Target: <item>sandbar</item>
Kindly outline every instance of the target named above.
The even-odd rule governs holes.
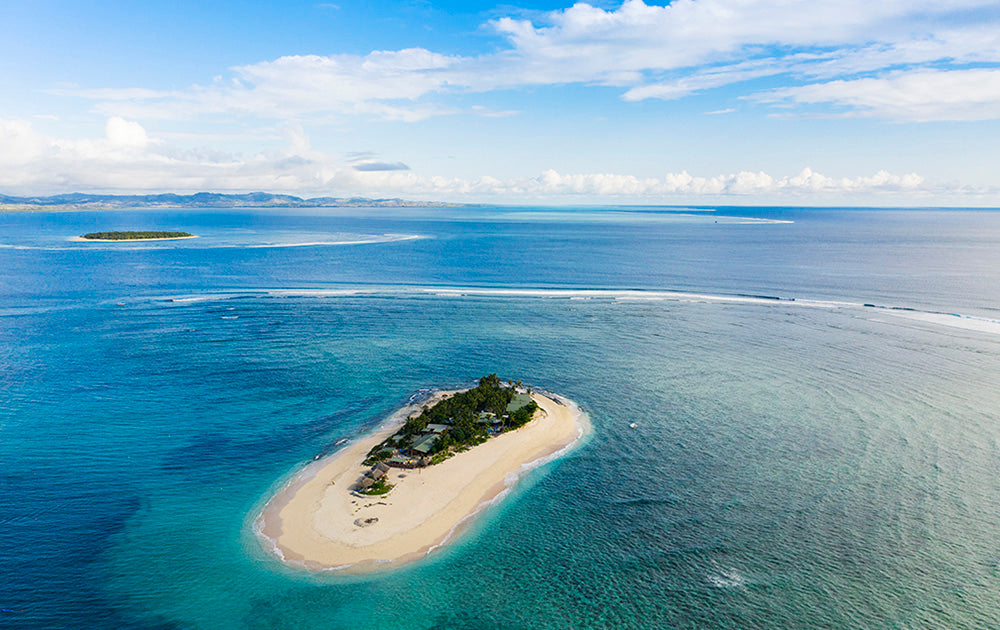
[[[421,558],[453,538],[457,529],[517,481],[518,473],[569,450],[585,432],[585,417],[573,402],[558,396],[534,392],[531,396],[539,407],[532,420],[519,429],[503,433],[436,465],[414,469],[392,468],[387,477],[395,487],[385,496],[359,496],[351,490],[367,469],[362,463],[370,449],[396,431],[412,407],[393,415],[401,420],[351,444],[327,458],[309,464],[267,502],[255,526],[263,539],[285,564],[314,571],[337,569],[355,573],[365,573],[392,567]]]

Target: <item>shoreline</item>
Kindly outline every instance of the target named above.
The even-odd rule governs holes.
[[[330,456],[311,462],[293,475],[267,502],[253,523],[255,532],[268,551],[288,566],[316,572],[333,570],[349,573],[366,573],[393,568],[418,560],[451,541],[485,508],[503,499],[524,473],[563,455],[577,445],[588,427],[585,416],[573,402],[552,394],[532,393],[540,411],[525,426],[498,436],[438,464],[422,469],[390,469],[390,481],[395,486],[387,495],[373,496],[358,495],[350,490],[366,469],[361,463],[371,448],[393,434],[412,412],[456,392],[440,392],[431,398],[399,409],[377,429]]]
[[[184,240],[187,239],[198,238],[198,235],[192,235],[188,236],[159,238],[127,239],[87,239],[80,236],[72,237],[68,240],[72,242],[88,242],[111,243],[143,242],[156,241]]]

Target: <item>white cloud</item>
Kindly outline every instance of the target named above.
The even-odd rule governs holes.
[[[350,173],[338,171],[330,184],[376,196],[406,196],[423,199],[533,201],[548,203],[591,203],[597,201],[612,203],[837,203],[905,205],[948,202],[973,205],[994,204],[1000,197],[1000,190],[965,187],[959,185],[934,183],[915,173],[896,175],[883,170],[869,176],[831,177],[804,167],[798,174],[778,177],[764,172],[749,171],[711,176],[695,176],[685,171],[649,177],[612,173],[560,173],[551,169],[534,177],[503,180],[490,176],[471,179],[422,176],[416,172],[394,173]]]
[[[625,101],[637,101],[653,98],[668,100],[680,98],[703,90],[762,77],[770,76],[783,71],[787,71],[787,67],[768,60],[728,65],[720,68],[705,69],[697,73],[664,82],[644,84],[627,90],[622,97]]]
[[[8,193],[47,193],[94,190],[107,191],[285,191],[300,194],[395,196],[440,200],[574,201],[615,200],[625,203],[659,202],[788,200],[794,202],[847,199],[865,203],[892,198],[892,203],[925,200],[939,194],[973,203],[1000,199],[1000,190],[936,184],[915,173],[898,175],[880,171],[871,176],[829,177],[806,168],[792,176],[775,176],[758,170],[708,176],[696,176],[684,171],[651,177],[614,173],[562,173],[549,169],[534,177],[503,179],[487,175],[473,179],[420,174],[401,163],[377,162],[368,154],[336,159],[312,148],[303,128],[293,125],[286,128],[287,148],[244,157],[213,150],[183,151],[147,133],[136,121],[109,119],[104,137],[69,140],[39,134],[28,120],[0,120],[0,184]]]
[[[842,107],[853,115],[873,116],[910,121],[946,120],[969,121],[994,119],[1000,117],[1000,69],[972,69],[945,71],[931,70],[891,74],[885,77],[835,81],[774,90],[757,96],[758,100],[775,103],[816,104],[831,104]]]
[[[468,110],[445,105],[450,91],[477,92],[537,85],[598,84],[622,87],[624,100],[675,99],[713,88],[773,75],[808,94],[815,81],[885,79],[864,84],[874,98],[890,99],[896,94],[891,80],[899,74],[968,69],[969,64],[1000,64],[1000,33],[995,0],[827,0],[819,3],[800,0],[677,0],[665,6],[646,5],[642,0],[626,0],[619,8],[607,10],[584,3],[538,15],[534,20],[503,17],[489,23],[506,42],[506,49],[478,56],[445,55],[421,48],[371,52],[366,55],[295,55],[231,68],[231,76],[181,90],[161,91],[147,88],[59,90],[97,101],[97,110],[104,115],[143,119],[191,118],[208,115],[241,115],[286,120],[304,117],[363,115],[410,122]],[[966,100],[976,101],[976,92],[963,83],[950,104],[929,102],[925,116],[908,120],[954,119]],[[892,108],[867,108],[867,112],[894,117]],[[788,95],[787,103],[802,102]]]
[[[570,60],[591,81],[626,72],[645,73],[737,63],[750,59],[807,63],[811,60],[799,51],[812,51],[812,61],[824,63],[829,73],[839,57],[849,57],[858,65],[860,56],[872,60],[874,52],[893,57],[870,69],[884,68],[887,63],[913,63],[945,59],[973,61],[1000,61],[1000,36],[995,25],[972,19],[970,11],[996,5],[992,0],[955,0],[945,3],[929,0],[834,0],[823,2],[805,2],[801,0],[677,0],[666,6],[649,6],[638,0],[628,0],[616,10],[605,10],[583,3],[547,14],[540,27],[529,21],[503,18],[494,22],[499,32],[506,34],[518,54],[536,64],[547,59],[557,69],[561,60]]]
[[[806,168],[796,175],[777,178],[763,172],[745,172],[709,177],[692,176],[685,171],[667,174],[661,177],[643,178],[630,175],[612,174],[561,174],[553,170],[548,170],[538,177],[517,182],[514,186],[525,192],[537,194],[563,194],[600,197],[662,197],[676,195],[706,195],[751,196],[760,194],[865,193],[919,191],[925,180],[917,174],[898,176],[882,171],[870,177],[842,178],[830,178]],[[501,183],[501,187],[511,187],[510,183]]]
[[[120,117],[113,117],[108,119],[106,126],[106,137],[109,144],[115,147],[132,147],[139,148],[144,147],[150,142],[145,130],[139,123],[132,121],[128,121]]]
[[[453,111],[446,107],[412,103],[432,91],[440,89],[448,82],[447,69],[457,63],[460,59],[417,48],[394,51],[375,51],[367,55],[297,55],[233,68],[233,75],[228,81],[218,78],[210,84],[177,91],[160,91],[139,89],[59,90],[60,94],[70,93],[98,101],[97,111],[104,114],[144,119],[182,119],[214,114],[245,115],[281,119],[328,113],[371,114],[388,119],[414,121]]]
[[[7,191],[42,192],[66,192],[80,190],[166,191],[179,190],[278,190],[315,189],[324,185],[327,169],[321,154],[311,149],[302,128],[288,127],[289,148],[283,151],[265,152],[246,158],[214,150],[181,150],[149,135],[139,123],[118,118],[107,120],[104,137],[76,139],[55,138],[38,132],[25,120],[0,120],[0,185]]]
[[[0,166],[6,166],[33,162],[38,160],[51,148],[51,142],[46,138],[35,131],[31,123],[26,120],[6,120],[0,119]],[[4,170],[0,168],[0,178]]]

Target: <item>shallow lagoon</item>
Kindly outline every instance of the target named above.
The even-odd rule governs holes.
[[[1000,365],[1000,212],[747,209],[710,212],[482,208],[478,209],[141,211],[0,215],[0,430],[5,448],[0,484],[3,621],[15,627],[635,627],[978,627],[999,625],[1000,399],[994,379]],[[461,540],[406,570],[365,579],[296,573],[269,558],[252,533],[252,520],[264,497],[299,466],[374,425],[423,388],[462,386],[492,370],[568,396],[587,410],[595,431],[585,447],[526,476],[507,500],[489,510]],[[105,229],[183,229],[200,239],[142,244],[69,244],[68,237]]]

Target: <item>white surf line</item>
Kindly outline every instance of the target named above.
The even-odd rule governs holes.
[[[193,236],[174,239],[132,239],[119,241],[103,240],[86,240],[78,241],[89,245],[70,246],[24,245],[4,244],[0,243],[0,249],[6,249],[61,252],[66,251],[80,252],[85,251],[141,251],[164,250],[170,248],[145,245],[128,245],[132,243],[148,243],[160,241],[189,240]],[[65,241],[71,242],[72,238]]]
[[[209,239],[186,245],[183,249],[237,249],[338,246],[391,243],[423,239],[431,237],[418,234],[390,234],[379,235],[359,234],[357,239],[349,239],[324,241],[247,243],[227,242],[212,242],[216,235],[182,237],[158,239],[125,239],[121,240],[99,239],[83,239],[79,237],[69,237],[59,242],[70,243],[85,243],[90,246],[76,245],[15,244],[7,243],[0,243],[0,249],[47,251],[161,251],[175,248],[168,244],[160,247],[151,243],[182,241],[191,241],[195,239]]]
[[[184,296],[152,298],[180,303],[244,298],[291,298],[295,297],[326,298],[361,296],[392,296],[471,297],[505,297],[578,300],[609,300],[619,303],[661,301],[748,304],[829,309],[844,309],[879,313],[956,328],[1000,335],[1000,320],[958,313],[948,313],[856,302],[745,294],[714,294],[689,292],[624,289],[560,289],[461,287],[369,285],[349,288],[325,289],[269,288],[229,292],[217,292],[209,296],[188,295]]]
[[[633,223],[665,223],[674,222],[678,219],[700,219],[705,226],[713,223],[733,225],[761,225],[794,224],[795,220],[716,214],[718,209],[693,209],[683,208],[658,212],[610,208],[602,210],[596,209],[582,209],[570,212],[560,212],[556,210],[518,211],[501,212],[491,215],[505,221],[542,222],[551,220],[580,223],[595,222],[607,223],[618,221]]]
[[[373,236],[352,240],[326,241],[297,242],[281,243],[264,243],[244,245],[227,245],[223,247],[266,248],[297,247],[331,246],[373,244],[408,241],[423,238],[419,235],[397,235],[387,234],[380,236]]]
[[[150,299],[180,303],[245,298],[259,298],[270,297],[281,298],[300,297],[315,298],[353,296],[384,296],[491,297],[515,297],[549,299],[585,300],[602,299],[625,302],[630,301],[683,301],[794,305],[818,308],[863,307],[861,303],[816,300],[803,300],[787,297],[746,294],[711,294],[687,292],[626,289],[560,289],[460,287],[364,285],[355,287],[331,288],[265,288],[241,290],[219,291],[204,295],[192,294],[154,297]]]
[[[522,289],[459,287],[416,287],[418,291],[446,297],[455,296],[500,296],[523,297],[554,298],[568,299],[577,298],[587,299],[602,298],[620,301],[678,301],[687,300],[776,304],[797,304],[795,298],[758,295],[736,295],[706,294],[671,291],[617,289]],[[817,306],[824,303],[818,301],[809,301],[802,304]],[[839,303],[830,302],[831,306]]]
[[[885,307],[876,307],[879,314],[888,314],[892,316],[917,321],[953,328],[986,333],[1000,335],[1000,321],[986,318],[955,313],[943,313]]]

